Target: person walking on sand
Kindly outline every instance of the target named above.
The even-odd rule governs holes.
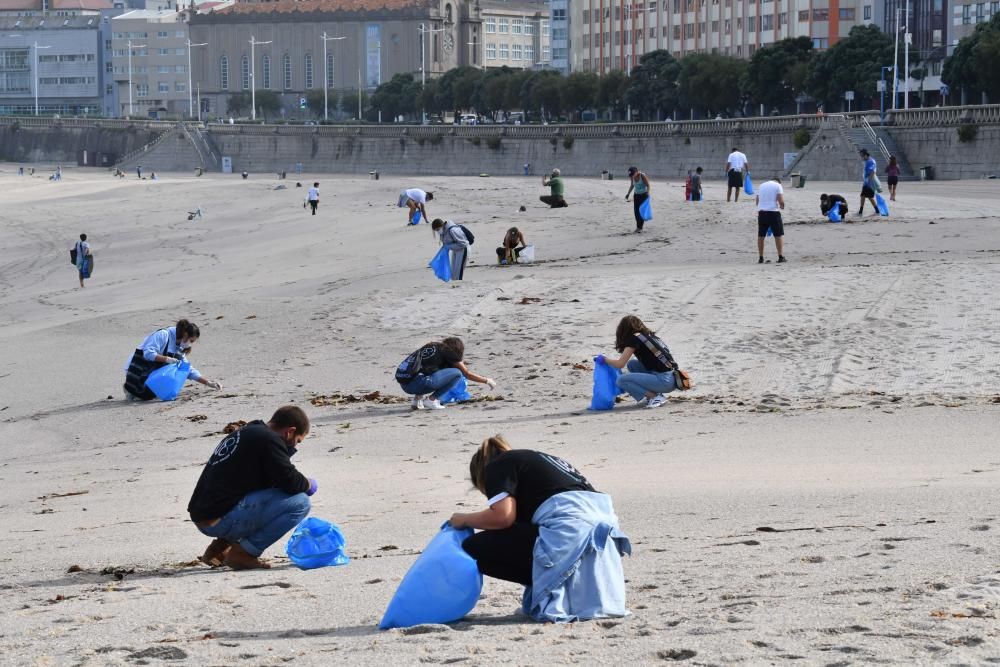
[[[90,245],[87,240],[87,234],[81,233],[78,241],[75,245],[76,254],[75,252],[76,260],[75,265],[78,271],[79,283],[81,288],[85,287],[84,283],[85,279],[89,279],[91,275],[93,264],[93,258]]]
[[[137,178],[141,180],[142,178],[142,166],[138,165],[136,169],[137,174]]]
[[[144,383],[153,371],[168,364],[175,364],[186,360],[186,356],[200,337],[200,328],[186,319],[180,319],[175,326],[160,329],[147,336],[134,352],[125,367],[126,376],[124,388],[126,399],[148,401],[157,397]],[[188,378],[217,390],[222,388],[221,383],[204,378],[198,370],[192,366]]]
[[[641,233],[645,222],[640,210],[644,202],[649,199],[650,193],[650,183],[648,177],[636,167],[634,165],[628,169],[628,173],[630,180],[630,184],[624,200],[629,201],[629,197],[634,193],[633,202],[634,216],[636,223],[635,233]]]
[[[735,191],[735,199],[732,200],[738,203],[739,195],[744,186],[745,178],[745,173],[749,168],[748,157],[734,146],[732,151],[727,158],[726,168],[727,176],[727,202],[729,202]]]
[[[622,318],[617,326],[615,348],[622,355],[614,360],[599,354],[595,363],[608,365],[616,368],[629,370],[618,377],[617,385],[620,390],[629,394],[636,402],[636,407],[658,408],[667,403],[667,394],[677,389],[674,373],[678,366],[665,343],[635,315],[629,315]]]
[[[471,244],[462,227],[452,221],[446,221],[439,218],[432,221],[432,231],[439,236],[441,245],[447,248],[450,256],[451,274],[451,280],[463,280],[465,267],[467,262],[469,248]]]
[[[703,168],[699,166],[690,177],[690,197],[689,201],[702,201],[703,197],[702,180]]]
[[[488,508],[475,513],[453,513],[448,522],[454,529],[471,528],[480,530],[463,541],[462,549],[474,559],[481,574],[525,586],[521,612],[540,622],[569,622],[628,615],[622,557],[631,553],[631,543],[620,527],[610,496],[597,491],[575,467],[559,457],[538,451],[512,448],[502,434],[487,438],[473,455],[468,466],[473,486],[486,497]]]
[[[780,182],[780,177],[776,177],[772,180],[762,183],[758,189],[755,200],[758,211],[758,233],[757,244],[759,255],[758,264],[764,264],[764,243],[769,230],[773,236],[778,256],[777,263],[783,263],[787,261],[783,254],[783,225],[781,213],[785,206],[783,195],[783,189]]]
[[[457,384],[463,376],[468,380],[487,385],[492,391],[497,385],[493,379],[473,373],[464,362],[464,342],[458,337],[448,337],[439,342],[431,342],[424,345],[406,357],[396,369],[395,378],[405,393],[412,395],[411,408],[415,410],[439,410],[444,408],[439,399]]]
[[[316,215],[317,210],[319,203],[319,182],[314,182],[312,186],[308,189],[307,198],[308,203],[311,208],[312,215]]]
[[[550,188],[550,195],[545,195],[540,197],[540,201],[546,204],[551,208],[558,208],[567,207],[568,205],[564,198],[564,183],[559,169],[555,167],[548,176],[542,175],[542,186]]]
[[[875,201],[876,185],[875,185],[877,169],[876,161],[870,155],[866,149],[862,149],[859,154],[864,163],[863,174],[863,182],[860,197],[860,207],[857,216],[862,216],[866,199],[870,202],[873,210],[873,215],[879,215],[878,208]]]
[[[235,570],[266,569],[271,565],[260,559],[262,553],[305,518],[311,509],[310,497],[318,490],[317,480],[307,478],[292,465],[291,458],[310,431],[310,421],[302,409],[291,404],[278,408],[268,422],[254,420],[224,438],[212,453],[198,480],[187,508],[190,518],[203,535],[214,538],[199,560],[212,567],[227,566]]]
[[[897,159],[894,155],[891,155],[887,166],[885,170],[887,178],[887,184],[889,189],[890,201],[896,201],[896,193],[901,171]]]
[[[425,208],[426,202],[434,200],[434,193],[415,188],[404,190],[399,196],[398,203],[399,208],[408,207],[408,224],[414,224],[415,214],[419,211],[425,224],[430,220]]]

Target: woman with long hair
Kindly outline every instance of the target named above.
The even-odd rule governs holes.
[[[622,355],[616,359],[607,358],[602,355],[597,356],[597,363],[603,363],[619,369],[627,368],[628,372],[618,376],[617,387],[633,396],[638,407],[659,408],[667,402],[666,394],[676,389],[676,381],[673,373],[678,367],[665,343],[635,315],[629,315],[622,318],[617,327],[615,348]]]

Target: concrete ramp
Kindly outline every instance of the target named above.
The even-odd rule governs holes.
[[[163,172],[191,172],[198,168],[205,170],[217,170],[207,151],[199,147],[189,131],[182,123],[178,123],[175,127],[165,132],[154,141],[128,154],[117,163],[115,167],[130,171],[141,165],[146,172],[156,171]]]

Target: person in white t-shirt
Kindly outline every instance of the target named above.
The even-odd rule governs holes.
[[[749,170],[749,165],[747,157],[734,146],[727,159],[726,168],[728,182],[727,195],[727,203],[731,200],[734,191],[735,189],[735,197],[734,201],[738,201],[740,192],[744,185],[745,172]]]
[[[87,234],[80,234],[80,240],[75,244],[76,256],[75,264],[78,271],[80,287],[84,289],[84,280],[90,278],[93,265],[93,257],[91,251],[90,245],[87,241]]]
[[[312,211],[312,215],[315,215],[319,204],[319,182],[314,182],[312,186],[308,189],[307,198],[308,203]]]
[[[425,224],[430,222],[425,206],[426,202],[434,199],[433,192],[426,192],[420,189],[415,188],[408,189],[399,194],[398,208],[408,207],[408,224],[414,224],[415,214],[419,211]]]
[[[759,256],[758,263],[764,264],[764,243],[769,230],[774,237],[775,244],[778,255],[778,263],[785,263],[786,259],[783,254],[783,225],[781,213],[785,206],[783,195],[783,189],[780,182],[780,177],[775,177],[774,179],[763,183],[759,186],[755,202],[758,210],[758,234],[757,243]]]

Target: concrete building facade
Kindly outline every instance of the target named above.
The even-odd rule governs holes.
[[[117,99],[117,116],[163,117],[179,118],[187,116],[189,111],[188,30],[187,13],[170,10],[132,10],[112,19],[113,82]],[[131,41],[131,73],[130,77],[129,46]]]
[[[548,3],[543,0],[523,0],[508,2],[497,0],[481,0],[480,5],[483,24],[483,35],[481,43],[474,45],[480,52],[481,63],[487,68],[506,67],[518,69],[540,68],[550,66],[552,59],[550,40],[550,20]]]

